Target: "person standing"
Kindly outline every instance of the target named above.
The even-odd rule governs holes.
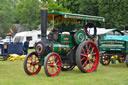
[[[23,47],[24,55],[27,55],[28,53],[29,45],[29,41],[31,40],[26,40],[24,43]]]

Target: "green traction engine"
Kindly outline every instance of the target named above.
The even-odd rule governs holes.
[[[99,52],[97,46],[92,42],[95,41],[96,33],[96,27],[94,24],[90,23],[85,25],[84,29],[81,29],[77,31],[60,32],[60,31],[53,29],[47,36],[47,21],[54,20],[54,21],[65,22],[79,23],[81,19],[81,21],[90,21],[88,20],[95,21],[104,21],[104,18],[102,17],[90,16],[87,15],[73,14],[66,13],[52,12],[47,13],[47,9],[45,8],[41,8],[41,41],[37,43],[36,44],[35,48],[35,52],[32,52],[27,55],[24,61],[24,71],[29,75],[33,75],[39,73],[41,66],[44,66],[44,70],[47,76],[57,76],[60,72],[61,71],[69,71],[73,70],[74,67],[77,66],[81,72],[85,73],[87,72],[91,72],[95,71],[98,65],[99,59]],[[94,36],[89,36],[87,28],[89,27],[93,27],[94,29]],[[87,41],[88,39],[89,37],[89,41]]]

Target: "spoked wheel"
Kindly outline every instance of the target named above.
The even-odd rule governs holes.
[[[108,55],[104,55],[100,57],[100,63],[103,65],[109,65],[109,64],[111,60],[109,56]]]
[[[62,66],[61,69],[63,71],[69,71],[74,70],[72,69],[76,66],[72,65],[70,66]]]
[[[125,55],[119,55],[118,58],[118,62],[120,63],[124,63],[125,59]]]
[[[61,61],[60,57],[57,53],[51,52],[53,53],[49,53],[46,57],[44,63],[44,70],[46,74],[46,75],[51,77],[56,76],[60,73],[61,67]]]
[[[95,71],[98,65],[99,59],[99,53],[98,49],[94,43],[92,42],[84,42],[80,44],[77,49],[76,54],[76,62],[78,67],[80,71],[85,72],[91,72]]]
[[[38,56],[36,52],[31,52],[31,53],[27,55],[24,61],[24,71],[29,75],[31,75],[38,74],[41,68],[40,61]]]

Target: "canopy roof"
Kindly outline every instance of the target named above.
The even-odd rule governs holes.
[[[70,22],[78,23],[82,20],[93,21],[99,21],[104,22],[105,20],[105,18],[103,17],[93,16],[87,15],[75,14],[67,13],[53,12],[48,12],[48,20],[53,20],[57,21]]]
[[[117,40],[128,41],[128,36],[106,36],[105,35],[104,40]]]

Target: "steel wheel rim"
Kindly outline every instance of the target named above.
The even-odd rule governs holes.
[[[109,64],[110,60],[108,56],[106,55],[102,57],[104,59],[102,60],[104,65],[105,65]]]
[[[47,62],[46,66],[47,70],[49,76],[56,76],[60,73],[61,67],[61,61],[60,57],[56,54],[51,54],[48,59]]]
[[[91,42],[89,42],[85,43],[85,44],[81,50],[81,53],[80,58],[81,64],[83,68],[86,72],[92,72],[97,68],[99,60],[99,52],[96,46],[96,45]]]
[[[41,68],[40,61],[38,55],[37,55],[34,53],[31,54],[27,57],[26,66],[28,73],[31,75],[37,74],[40,70]]]

